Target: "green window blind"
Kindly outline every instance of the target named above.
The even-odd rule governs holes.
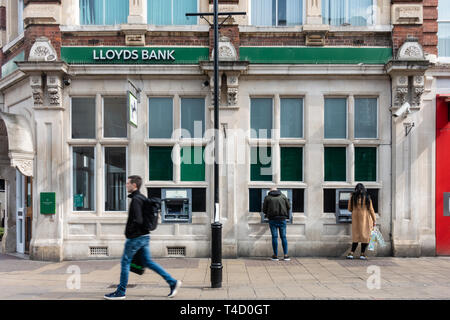
[[[180,167],[181,173],[181,181],[205,181],[205,168],[204,153],[205,147],[181,147],[181,163]]]
[[[173,164],[171,155],[172,153],[172,147],[149,147],[149,180],[168,181],[173,180]]]
[[[303,179],[302,173],[303,161],[303,148],[299,147],[281,147],[280,150],[281,162],[280,166],[281,170],[281,181],[302,181]]]
[[[376,171],[377,163],[376,159],[377,155],[377,151],[375,147],[355,147],[355,181],[376,181],[376,176],[377,172]]]
[[[271,152],[271,147],[251,147],[251,181],[272,181],[272,172],[271,165],[272,161]]]
[[[325,181],[346,181],[346,147],[325,147],[325,156],[324,154],[325,160]]]

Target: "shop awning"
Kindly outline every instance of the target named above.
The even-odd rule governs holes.
[[[24,116],[2,112],[0,112],[0,135],[4,137],[7,136],[8,150],[8,158],[9,156],[11,166],[16,168],[24,175],[29,176],[33,176],[33,167],[34,151],[32,133],[31,128],[27,120]]]

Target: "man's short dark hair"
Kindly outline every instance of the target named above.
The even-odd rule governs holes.
[[[142,179],[141,177],[136,175],[131,175],[133,176],[129,176],[128,179],[129,179],[131,184],[135,184],[138,190],[140,190],[142,183]]]

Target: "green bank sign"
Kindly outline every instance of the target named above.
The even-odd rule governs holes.
[[[208,60],[209,52],[209,47],[132,47],[61,47],[61,53],[62,59],[68,63],[73,64],[196,64],[202,60]]]
[[[240,60],[256,64],[379,64],[386,64],[392,57],[392,49],[387,47],[323,47],[319,48],[313,47],[240,47]],[[209,60],[209,47],[204,47],[61,47],[61,58],[69,64],[197,64],[201,61]]]

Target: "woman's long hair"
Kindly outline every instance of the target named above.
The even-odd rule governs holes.
[[[359,206],[358,205],[358,204],[362,207],[365,202],[365,204],[368,210],[370,210],[370,206],[371,200],[370,195],[368,194],[366,189],[362,183],[358,183],[355,188],[355,190],[352,195],[352,199],[353,207]]]

